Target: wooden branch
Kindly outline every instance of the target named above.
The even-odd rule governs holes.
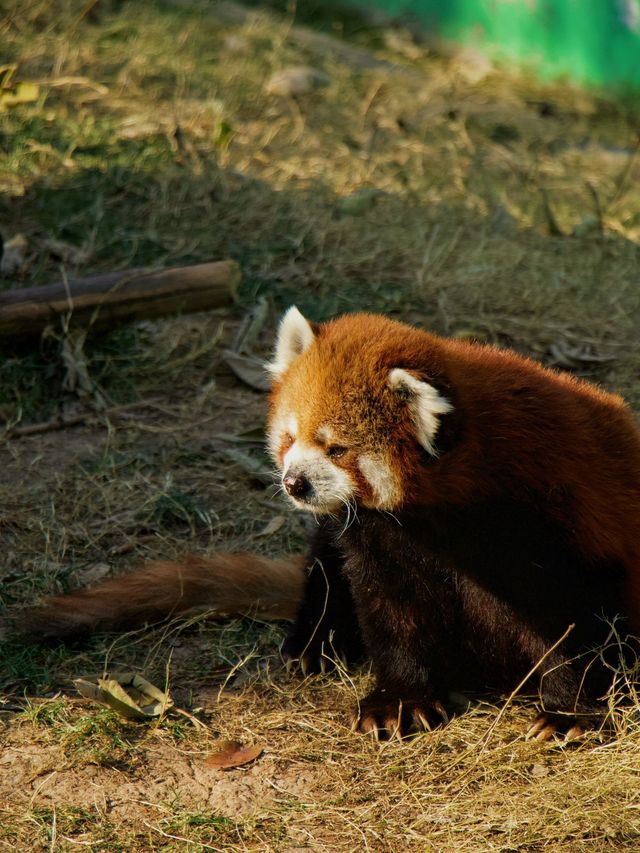
[[[88,409],[78,414],[65,416],[61,415],[44,422],[40,422],[21,426],[9,426],[0,437],[0,444],[3,440],[24,437],[62,430],[75,426],[82,425],[91,420],[107,420],[132,410],[152,407],[161,401],[157,399],[147,399],[127,404],[123,404],[109,407],[102,410]]]
[[[68,320],[73,327],[84,326],[99,329],[109,328],[124,322],[163,316],[176,313],[190,313],[215,308],[228,304],[234,300],[240,279],[239,266],[234,260],[222,261],[155,271],[131,269],[37,287],[0,291],[0,341],[41,334],[45,327],[59,319]]]

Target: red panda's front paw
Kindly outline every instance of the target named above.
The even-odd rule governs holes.
[[[441,701],[424,698],[403,698],[384,689],[376,689],[360,702],[359,711],[354,720],[353,729],[372,736],[377,740],[381,739],[386,740],[395,737],[405,737],[429,730],[449,722],[449,717]]]

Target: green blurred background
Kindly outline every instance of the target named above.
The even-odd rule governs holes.
[[[376,0],[376,5],[388,14],[414,17],[439,37],[483,49],[488,55],[496,58],[528,63],[544,78],[564,77],[582,83],[613,85],[629,88],[640,88],[640,0]],[[362,7],[371,7],[371,3],[355,0]]]

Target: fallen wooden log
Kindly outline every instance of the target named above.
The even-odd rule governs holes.
[[[223,306],[234,301],[240,279],[239,265],[235,261],[228,260],[154,271],[131,269],[42,286],[0,292],[0,341],[39,335],[49,325],[63,319],[73,327],[109,328],[124,322],[158,317],[178,313],[191,313]]]

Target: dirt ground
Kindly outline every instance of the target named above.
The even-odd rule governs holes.
[[[602,96],[561,83],[545,84],[513,69],[496,69],[478,57],[437,48],[404,24],[372,23],[342,12],[208,2],[56,3],[31,1],[12,5],[0,28],[9,66],[0,72],[5,92],[21,80],[36,84],[36,96],[0,112],[0,226],[5,240],[23,234],[29,247],[14,270],[0,273],[0,287],[24,286],[126,266],[167,266],[233,257],[243,269],[238,303],[210,313],[137,323],[73,348],[75,329],[54,328],[42,341],[4,344],[0,368],[0,593],[4,616],[0,676],[0,848],[24,851],[299,851],[596,852],[640,849],[640,720],[632,675],[610,697],[616,730],[574,743],[530,743],[523,735],[535,711],[535,697],[478,697],[446,727],[410,741],[376,744],[349,731],[350,714],[371,680],[367,668],[304,679],[285,673],[278,649],[287,626],[245,619],[218,622],[200,615],[123,634],[97,636],[82,644],[43,646],[24,643],[11,627],[36,599],[139,566],[146,559],[241,548],[279,556],[304,549],[308,524],[283,504],[262,446],[266,396],[234,375],[224,355],[254,317],[247,350],[259,360],[268,356],[279,313],[294,301],[315,320],[354,308],[381,311],[440,332],[506,345],[619,391],[640,408],[640,159],[638,98]],[[74,678],[132,670],[169,689],[177,709],[152,722],[133,722],[77,696]],[[255,762],[222,772],[206,762],[229,739],[264,749]],[[300,65],[314,69],[308,92],[274,94],[273,75]],[[82,419],[60,430],[57,417]]]

